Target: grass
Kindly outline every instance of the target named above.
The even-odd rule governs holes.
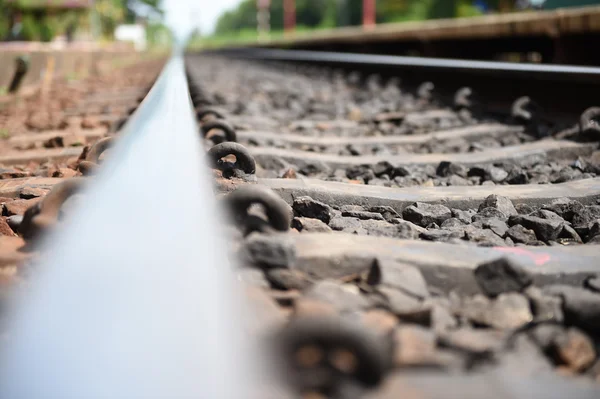
[[[10,138],[10,133],[8,129],[4,128],[0,128],[0,139],[1,139],[5,140]]]
[[[268,40],[281,39],[286,37],[286,33],[282,30],[272,31],[261,37],[256,30],[245,29],[236,32],[225,34],[219,34],[203,37],[199,37],[192,39],[188,45],[189,49],[215,48],[224,46],[225,45],[240,45],[259,42],[261,40]],[[298,25],[292,35],[304,34],[331,29],[331,27],[320,27],[312,28],[300,25]]]

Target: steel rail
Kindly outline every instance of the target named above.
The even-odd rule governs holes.
[[[514,100],[522,96],[528,96],[541,106],[540,116],[550,121],[570,123],[577,119],[584,110],[597,104],[600,87],[600,68],[563,65],[549,65],[462,60],[330,52],[255,48],[234,48],[209,51],[207,52],[231,57],[262,61],[277,61],[321,65],[388,76],[398,77],[402,80],[403,88],[415,89],[417,84],[427,81],[434,82],[437,98],[452,106],[455,92],[465,86],[470,86],[487,111],[503,114],[508,113]]]
[[[554,80],[583,81],[589,82],[591,78],[595,82],[600,83],[600,68],[569,65],[558,65],[485,61],[419,57],[382,55],[317,51],[268,49],[264,48],[240,48],[219,50],[225,54],[232,54],[254,59],[305,62],[349,63],[359,65],[372,65],[417,68],[450,69],[457,71],[463,71],[484,73],[525,75],[527,78],[542,79],[550,78]]]
[[[82,203],[42,245],[42,260],[35,266],[26,286],[19,292],[9,323],[9,333],[0,352],[0,398],[238,398],[245,392],[243,380],[245,346],[242,342],[234,283],[219,227],[223,220],[213,195],[188,92],[182,55],[175,55],[168,63],[150,92],[124,128],[122,135],[98,174],[85,190]]]

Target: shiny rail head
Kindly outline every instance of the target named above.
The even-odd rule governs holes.
[[[245,338],[243,321],[247,315],[237,297],[239,287],[233,276],[220,229],[222,219],[213,195],[189,96],[181,57],[175,56],[168,63],[151,91],[126,125],[125,130],[85,191],[86,199],[67,221],[41,244],[43,255],[17,296],[16,306],[12,310],[0,357],[0,398],[199,398],[242,398],[249,384],[247,370],[261,367],[248,365],[251,344]]]
[[[557,80],[588,81],[600,82],[600,68],[570,65],[553,65],[467,60],[454,59],[380,55],[318,51],[270,49],[265,48],[237,48],[217,50],[215,53],[243,58],[263,60],[303,62],[316,62],[338,64],[373,65],[392,67],[414,67],[436,69],[445,69],[459,71],[523,75],[534,77],[550,76]]]

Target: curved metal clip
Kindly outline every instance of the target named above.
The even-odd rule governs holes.
[[[232,142],[225,142],[213,146],[207,153],[215,168],[221,170],[223,173],[224,177],[232,177],[236,170],[240,170],[247,174],[254,174],[256,170],[256,164],[254,159],[246,147],[238,143]],[[234,164],[224,161],[221,159],[229,155],[233,155],[237,158]]]
[[[201,125],[201,131],[204,137],[206,137],[210,131],[214,129],[222,131],[224,134],[224,140],[222,136],[213,136],[212,138],[213,142],[220,140],[220,142],[225,141],[233,142],[237,141],[237,136],[235,131],[233,127],[229,124],[223,120],[211,120]]]
[[[462,87],[456,91],[453,102],[456,109],[470,109],[474,106],[473,91],[470,87]]]
[[[87,154],[85,160],[80,162],[78,166],[78,170],[85,176],[91,175],[98,166],[99,159],[102,153],[108,149],[112,145],[114,141],[114,137],[107,137],[97,141],[90,149]]]
[[[600,138],[600,107],[591,107],[584,111],[581,116],[579,124],[580,132],[585,135],[593,135]]]
[[[431,82],[425,82],[420,85],[419,86],[417,90],[417,95],[419,99],[429,101],[433,98],[433,90],[435,89],[435,85]]]
[[[376,335],[361,325],[336,317],[302,317],[293,320],[278,333],[277,342],[285,375],[294,389],[301,393],[318,392],[331,397],[340,397],[340,391],[344,391],[345,385],[352,384],[365,388],[371,388],[379,385],[389,368],[389,351]]]
[[[220,111],[214,108],[201,107],[197,110],[196,115],[196,117],[198,121],[200,121],[204,123],[208,122],[209,120],[220,119],[225,119],[224,114]]]
[[[234,219],[244,226],[247,233],[255,231],[269,232],[270,228],[283,232],[288,231],[291,223],[291,214],[289,205],[273,191],[265,187],[247,185],[239,188],[235,191],[229,194],[225,199],[229,208],[233,214]],[[268,223],[261,219],[259,220],[248,213],[249,207],[254,204],[259,204],[263,206],[268,219]]]
[[[27,209],[24,214],[23,219],[18,228],[19,231],[25,239],[30,240],[34,239],[54,225],[58,218],[61,207],[65,201],[79,190],[83,183],[83,179],[72,178],[54,186],[50,192],[39,202]]]

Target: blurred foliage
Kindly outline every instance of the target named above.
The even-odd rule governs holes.
[[[96,0],[95,7],[95,11],[99,20],[101,33],[105,38],[112,38],[115,27],[121,24],[128,24],[135,23],[139,16],[138,12],[140,6],[154,16],[162,16],[163,11],[160,7],[161,0]]]
[[[152,47],[159,47],[157,48],[167,47],[171,45],[173,40],[172,33],[164,24],[160,23],[149,23],[146,28],[148,45]]]
[[[480,10],[474,6],[472,0],[377,0],[377,23],[408,21],[414,21],[438,18],[448,18],[473,16],[481,14]],[[314,29],[353,25],[360,25],[362,21],[362,12],[363,0],[296,0],[296,11],[297,25]],[[222,14],[218,20],[215,30],[215,35],[228,35],[238,32],[256,29],[256,0],[243,0],[237,7]],[[283,29],[283,0],[272,0],[270,10],[272,31],[278,31]],[[489,0],[488,5],[493,9],[498,9],[498,4],[504,0]]]
[[[8,35],[10,28],[10,22],[8,13],[3,11],[7,9],[6,6],[6,1],[4,0],[0,0],[0,10],[2,10],[0,13],[0,40]]]
[[[70,29],[75,31],[81,28],[89,29],[90,17],[88,8],[61,8],[60,4],[66,3],[57,1],[46,7],[40,6],[38,0],[35,7],[27,3],[19,4],[15,7],[9,7],[7,0],[0,0],[0,26],[0,39],[7,37],[11,27],[10,12],[3,12],[13,9],[18,10],[22,15],[22,24],[21,39],[35,41],[50,41],[57,35],[65,34]],[[115,28],[119,24],[136,22],[141,11],[144,17],[149,17],[159,20],[163,13],[160,7],[161,0],[96,0],[93,7],[102,36],[111,39]],[[158,34],[164,27],[159,28],[157,23],[151,22],[149,26],[153,39],[164,35]],[[51,8],[53,12],[48,12]]]

